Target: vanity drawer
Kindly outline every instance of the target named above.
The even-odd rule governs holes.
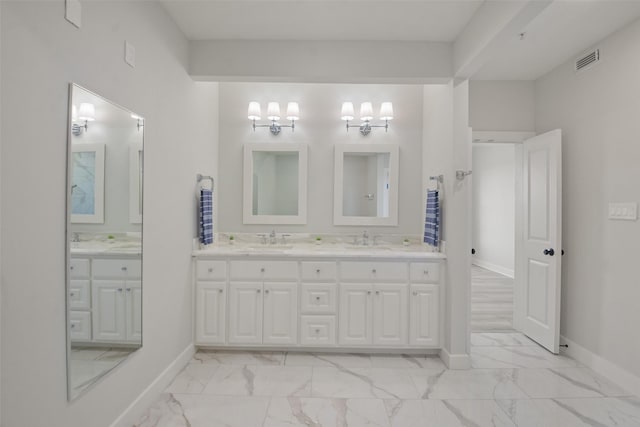
[[[439,281],[440,271],[440,267],[439,263],[410,263],[410,278],[412,282],[419,283],[436,283]]]
[[[401,262],[341,262],[341,280],[366,281],[406,281],[408,277],[407,263]]]
[[[297,262],[293,261],[230,261],[230,275],[231,279],[253,280],[298,280],[298,267]]]
[[[70,337],[72,341],[87,341],[91,340],[91,313],[88,311],[77,311],[71,310],[69,313],[69,317]]]
[[[93,271],[92,272],[94,278],[119,278],[128,279],[141,277],[141,261],[134,259],[94,259],[92,267]]]
[[[301,285],[301,313],[312,313],[333,314],[336,312],[337,304],[337,286],[335,283],[331,284],[318,283],[314,284],[305,283]]]
[[[203,260],[196,260],[197,280],[222,280],[226,279],[227,266],[225,261]]]
[[[335,262],[301,262],[301,272],[303,280],[324,281],[332,281],[336,279],[337,275],[337,266]]]
[[[69,287],[69,305],[71,309],[90,309],[90,303],[91,299],[90,294],[90,280],[70,280]]]
[[[70,278],[89,278],[90,274],[90,260],[88,259],[70,258]]]
[[[301,345],[320,346],[332,346],[336,344],[336,339],[335,316],[301,316]]]

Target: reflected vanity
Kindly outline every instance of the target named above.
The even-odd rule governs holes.
[[[334,205],[334,225],[368,225],[393,226],[398,225],[398,158],[399,150],[397,145],[389,144],[343,144],[335,146]]]
[[[142,271],[143,139],[144,123],[142,118],[104,98],[72,83],[70,89],[67,183],[67,383],[68,399],[73,400],[107,374],[131,354],[142,346]]]
[[[243,219],[244,224],[306,224],[307,218],[307,144],[295,143],[286,143],[282,144],[272,143],[255,144],[245,144],[244,148]]]

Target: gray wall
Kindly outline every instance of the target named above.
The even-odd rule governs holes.
[[[469,87],[469,115],[470,125],[474,131],[534,131],[535,125],[535,94],[533,81],[471,81]]]
[[[80,427],[110,425],[192,341],[190,264],[191,238],[196,232],[195,173],[212,173],[216,162],[217,85],[193,82],[185,71],[189,45],[160,4],[153,2],[82,2],[83,25],[80,31],[64,20],[64,0],[36,2],[1,2],[2,78],[1,180],[2,208],[1,223],[2,247],[12,249],[1,256],[2,282],[2,427],[53,426]],[[146,144],[144,248],[144,347],[72,405],[66,401],[65,334],[65,195],[68,83],[74,81],[146,117]],[[138,64],[134,70],[122,61],[125,38],[136,46]]]
[[[640,43],[640,22],[636,22],[597,44],[601,51],[602,62],[580,73],[574,72],[573,61],[567,62],[536,82],[536,129],[538,133],[561,127],[563,135],[563,243],[566,254],[563,258],[563,282],[561,331],[564,336],[590,351],[640,376],[640,343],[636,329],[640,322],[640,282],[637,265],[640,252],[640,222],[607,220],[608,202],[638,202],[640,198],[640,145],[637,140],[640,133],[640,88],[638,47]]]
[[[422,104],[423,86],[411,85],[288,84],[282,83],[220,83],[220,153],[218,193],[219,220],[217,230],[225,232],[264,232],[274,227],[269,225],[242,225],[242,214],[243,144],[251,142],[306,142],[309,147],[308,198],[308,225],[275,227],[277,231],[317,233],[331,233],[360,231],[367,227],[333,226],[333,181],[334,145],[340,143],[398,143],[400,148],[399,203],[399,227],[375,227],[377,233],[422,234],[423,209],[421,193],[422,151]],[[342,101],[353,101],[358,114],[360,101],[373,101],[375,115],[382,101],[393,101],[396,119],[391,122],[388,134],[382,129],[376,129],[365,138],[354,128],[347,133],[340,117]],[[285,127],[280,135],[273,137],[266,128],[258,128],[254,134],[247,116],[247,108],[250,101],[260,101],[262,106],[263,119],[266,118],[266,105],[268,101],[279,101],[283,117],[288,101],[299,101],[301,116],[294,133]]]

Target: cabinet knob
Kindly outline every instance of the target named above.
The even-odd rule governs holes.
[[[259,289],[256,290],[257,293],[261,293],[261,290]]]
[[[376,272],[376,269],[372,269],[372,273],[375,274],[376,274],[377,270]]]
[[[74,270],[75,267],[74,266],[70,266],[70,270]]]
[[[319,334],[320,330],[321,329],[315,329],[316,334]]]
[[[70,294],[71,297],[75,296],[75,294],[76,293],[72,292]]]
[[[131,288],[126,288],[126,291],[129,292],[131,291]]]
[[[219,289],[219,293],[223,293],[223,289]]]
[[[320,296],[317,296],[315,297],[317,301],[320,301]]]
[[[120,269],[123,271],[127,271],[127,267],[125,266],[124,266]]]
[[[379,295],[380,293],[380,291],[376,291],[376,295]]]
[[[211,268],[208,268],[208,272],[211,273],[213,272],[213,268],[209,267]]]
[[[265,271],[265,268],[261,268],[260,271],[262,273],[266,272]]]
[[[316,269],[316,273],[318,274],[322,271],[320,269]]]
[[[427,270],[425,270],[423,271],[424,275],[428,275],[429,273],[429,271]]]
[[[370,290],[366,292],[368,293],[366,294],[371,295],[372,292]]]
[[[413,295],[416,296],[418,295],[417,291],[413,291]]]
[[[118,288],[118,292],[122,292],[123,290],[123,288]]]
[[[265,294],[269,294],[269,289],[266,289],[265,292]]]
[[[76,325],[74,324],[72,324],[70,325],[71,329],[74,329]]]

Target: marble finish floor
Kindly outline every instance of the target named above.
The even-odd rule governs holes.
[[[640,400],[566,356],[550,354],[519,333],[473,333],[472,338],[472,370],[448,371],[438,357],[306,353],[199,351],[161,396],[145,413],[136,425],[140,427],[203,427],[222,426],[231,427],[340,426],[433,427],[536,426],[550,427],[597,426],[640,426]]]
[[[113,369],[137,349],[101,347],[92,347],[72,346],[69,358],[69,393],[72,398],[80,394]]]
[[[472,277],[471,290],[471,331],[476,332],[509,331],[513,329],[514,291],[514,279],[474,265],[472,265],[471,272]]]

